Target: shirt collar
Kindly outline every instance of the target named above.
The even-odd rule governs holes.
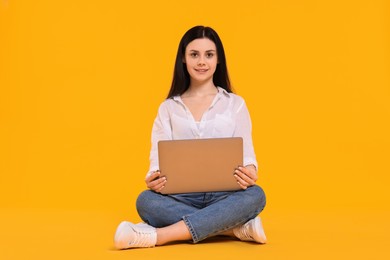
[[[229,93],[224,89],[218,86],[217,88],[218,90],[218,94],[223,94],[227,97],[230,97]]]
[[[217,89],[218,91],[217,96],[219,96],[223,95],[227,97],[230,97],[229,93],[224,89],[218,86]],[[182,101],[180,95],[176,95],[178,96],[174,96],[173,99],[173,100],[177,101],[181,101],[180,102]]]

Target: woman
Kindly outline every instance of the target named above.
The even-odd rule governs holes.
[[[219,235],[228,235],[244,241],[251,241],[259,243],[265,243],[266,239],[260,219],[257,215],[262,211],[265,205],[265,195],[262,189],[255,184],[257,177],[257,163],[252,142],[251,131],[251,120],[244,99],[232,93],[226,63],[225,55],[222,43],[217,33],[211,27],[197,26],[187,31],[180,42],[177,54],[173,80],[167,99],[160,106],[152,130],[152,146],[150,156],[150,168],[145,180],[149,189],[141,193],[137,200],[137,209],[140,216],[145,223],[134,224],[130,222],[124,221],[118,226],[114,240],[116,248],[123,249],[141,247],[152,247],[175,241],[187,241],[191,240],[196,243],[208,237]],[[236,168],[235,177],[242,190],[231,192],[194,193],[170,195],[164,195],[160,193],[164,188],[167,181],[164,177],[159,178],[157,144],[158,140],[209,138],[219,138],[221,137],[242,137],[244,145],[244,166]]]

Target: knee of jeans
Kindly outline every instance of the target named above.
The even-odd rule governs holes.
[[[151,207],[151,202],[153,202],[153,199],[151,199],[151,196],[153,192],[149,190],[145,190],[139,195],[136,201],[136,208],[141,218],[148,212],[150,207]]]
[[[264,190],[259,186],[257,185],[253,185],[255,186],[251,186],[249,189],[251,193],[251,198],[253,198],[253,202],[259,210],[260,213],[264,208],[266,204],[266,198]]]

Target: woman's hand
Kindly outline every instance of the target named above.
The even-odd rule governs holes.
[[[156,192],[160,193],[161,191],[165,186],[166,180],[167,182],[166,177],[164,177],[160,178],[160,171],[155,171],[145,179],[146,184],[148,188]]]
[[[234,175],[237,181],[237,182],[243,190],[247,189],[249,187],[254,185],[258,178],[257,173],[255,166],[251,165],[250,165],[243,167],[244,166],[240,166],[235,170],[235,174]]]

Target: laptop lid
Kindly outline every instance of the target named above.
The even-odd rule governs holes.
[[[178,140],[166,140],[158,142],[159,167],[161,172],[161,177],[166,176],[167,182],[161,193],[166,194],[202,192],[229,191],[241,189],[233,175],[236,168],[243,164],[243,141],[241,137],[234,137],[230,138],[218,138],[200,139]]]

